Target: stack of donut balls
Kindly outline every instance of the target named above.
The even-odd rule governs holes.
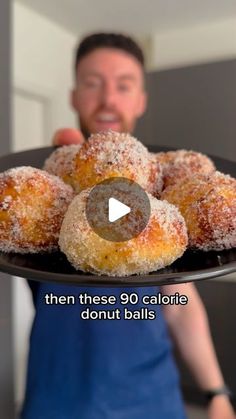
[[[150,153],[142,143],[127,133],[109,131],[93,134],[83,145],[68,145],[57,148],[46,160],[42,170],[27,166],[12,168],[0,174],[0,252],[27,253],[51,252],[60,249],[76,270],[104,275],[121,277],[136,274],[145,274],[166,267],[182,256],[187,248],[204,251],[229,249],[236,246],[236,180],[228,175],[218,172],[210,158],[198,152],[181,150],[157,153]],[[103,181],[115,177],[127,178],[137,183],[146,191],[151,210],[149,221],[144,229],[137,237],[121,242],[108,241],[96,234],[92,229],[86,218],[86,205],[90,192],[94,186]]]

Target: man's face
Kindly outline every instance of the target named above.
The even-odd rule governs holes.
[[[144,113],[146,106],[146,95],[144,89],[144,83],[142,67],[136,59],[129,54],[120,50],[111,48],[98,48],[87,55],[79,62],[77,70],[76,85],[72,92],[71,98],[71,102],[74,109],[78,114],[81,129],[86,137],[91,134],[109,129],[120,132],[132,132],[135,126],[136,120]]]

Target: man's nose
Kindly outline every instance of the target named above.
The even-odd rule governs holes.
[[[111,106],[115,104],[116,102],[116,91],[113,85],[105,84],[102,93],[102,104],[107,106]]]

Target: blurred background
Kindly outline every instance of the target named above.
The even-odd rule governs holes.
[[[121,0],[116,3],[106,0],[50,0],[18,0],[12,2],[11,16],[12,22],[12,136],[11,151],[15,151],[50,145],[52,136],[56,129],[63,127],[76,127],[76,119],[69,105],[69,91],[73,84],[73,53],[78,41],[87,33],[97,31],[121,31],[133,35],[143,47],[147,62],[147,87],[150,97],[148,111],[138,126],[137,133],[138,138],[145,143],[193,149],[227,158],[232,160],[236,160],[236,117],[236,0],[179,0],[175,2],[171,0]],[[15,407],[20,406],[24,394],[25,376],[29,332],[33,314],[30,293],[22,278],[13,278],[13,310]],[[218,288],[225,284],[229,287],[236,286],[235,275],[229,275],[210,284],[222,296],[209,305],[212,311],[210,321],[219,323],[219,305],[223,302],[226,309],[225,322],[230,321],[227,316],[228,294]],[[226,358],[231,359],[226,349],[232,344],[228,340],[231,329],[229,325],[223,334],[214,336],[218,344],[218,354],[224,364]],[[205,418],[204,411],[198,407],[193,408],[189,406],[190,418]],[[233,385],[232,371],[236,369],[232,364],[223,366]],[[211,291],[206,288],[203,292],[207,305]],[[189,377],[184,374],[185,384],[194,389]],[[224,315],[221,310],[220,319],[224,323]],[[189,398],[188,404],[195,402]],[[232,296],[232,287],[229,292]]]
[[[198,149],[231,158],[235,155],[235,125],[234,121],[236,100],[233,85],[235,81],[236,37],[236,4],[234,0],[227,0],[223,2],[219,0],[179,0],[175,2],[171,0],[136,0],[120,1],[115,4],[107,0],[100,1],[98,6],[94,0],[51,0],[18,0],[13,2],[13,67],[15,126],[13,142],[16,149],[50,144],[53,133],[58,127],[76,126],[76,121],[68,103],[69,90],[73,82],[72,73],[74,48],[83,35],[95,31],[122,31],[132,34],[140,43],[144,50],[147,62],[149,99],[148,111],[138,127],[137,135],[143,142]]]

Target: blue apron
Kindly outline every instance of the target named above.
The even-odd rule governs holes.
[[[182,419],[186,418],[179,388],[179,378],[173,358],[170,341],[163,315],[159,306],[144,305],[156,313],[156,320],[123,320],[124,307],[131,311],[143,308],[142,295],[155,295],[158,291],[157,287],[143,288],[83,288],[67,285],[47,284],[30,281],[36,312],[31,332],[25,400],[20,419]],[[76,297],[85,292],[90,295],[115,295],[118,301],[121,292],[138,294],[139,300],[137,304],[93,305],[85,306],[78,303],[67,305],[46,305],[44,299],[45,294],[50,293],[57,295],[72,295]],[[122,319],[113,320],[81,320],[80,315],[88,306],[90,310],[114,310],[119,307]]]

